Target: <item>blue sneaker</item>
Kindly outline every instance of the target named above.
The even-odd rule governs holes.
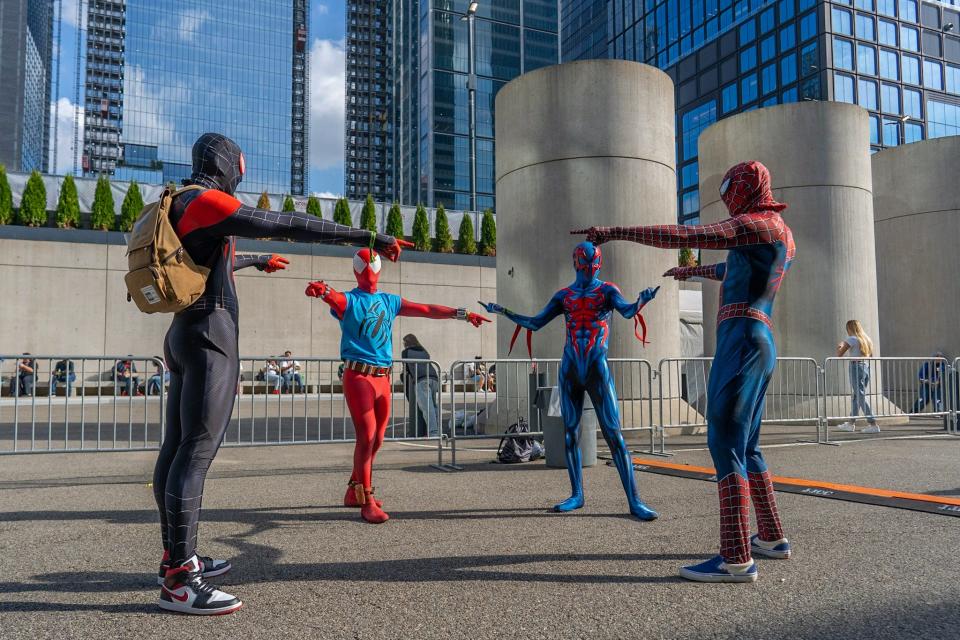
[[[758,574],[755,563],[751,560],[747,563],[739,564],[727,564],[722,556],[718,555],[700,564],[682,567],[679,572],[680,576],[689,580],[701,582],[724,583],[731,583],[752,582],[756,581]]]
[[[786,538],[770,542],[764,541],[759,539],[759,534],[755,534],[750,538],[752,555],[756,555],[776,559],[788,559],[791,555],[791,546]]]
[[[658,513],[650,508],[641,500],[636,500],[638,501],[630,503],[630,514],[643,521],[651,521],[655,520],[659,517]]]
[[[584,504],[584,499],[582,495],[574,495],[566,500],[554,506],[553,511],[563,513],[582,508]]]

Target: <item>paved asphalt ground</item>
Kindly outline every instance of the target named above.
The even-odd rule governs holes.
[[[245,608],[233,615],[205,620],[162,613],[155,607],[159,538],[149,477],[154,454],[137,452],[0,456],[0,638],[82,638],[695,638],[792,639],[960,638],[960,519],[781,493],[780,505],[796,555],[789,561],[759,560],[760,581],[747,585],[692,584],[675,577],[679,566],[712,554],[717,547],[716,488],[707,482],[638,473],[642,493],[661,514],[660,521],[645,524],[628,518],[615,470],[602,464],[585,471],[588,506],[572,515],[552,514],[546,508],[567,495],[566,473],[538,463],[507,467],[489,464],[490,451],[460,452],[465,471],[449,474],[428,468],[434,452],[392,443],[381,453],[375,483],[393,519],[382,526],[365,525],[353,511],[338,507],[348,474],[350,446],[334,445],[222,449],[210,473],[200,534],[203,553],[232,558],[236,568],[220,583],[245,601]],[[777,474],[944,495],[960,496],[960,438],[928,438],[769,448],[767,456]],[[671,460],[695,464],[709,463],[704,451],[685,451]]]

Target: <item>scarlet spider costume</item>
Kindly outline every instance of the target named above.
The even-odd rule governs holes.
[[[393,294],[378,292],[377,287],[381,266],[380,256],[372,249],[360,249],[353,258],[354,273],[359,286],[346,293],[338,292],[322,281],[310,283],[304,292],[308,296],[320,298],[330,306],[332,315],[339,320],[342,332],[341,357],[344,362],[343,384],[345,397],[356,432],[353,470],[344,499],[344,506],[361,508],[361,517],[369,523],[383,523],[390,518],[381,508],[382,503],[373,498],[372,467],[376,455],[383,442],[391,406],[392,332],[394,319],[398,316],[465,320],[477,328],[489,319],[462,309],[412,302]]]
[[[627,240],[661,248],[728,249],[725,264],[670,269],[665,275],[682,280],[696,276],[722,281],[717,332],[717,346],[708,386],[708,443],[716,470],[720,502],[721,536],[720,555],[701,564],[682,568],[681,575],[692,580],[712,582],[744,582],[756,580],[757,572],[750,553],[778,558],[789,558],[791,551],[781,525],[770,475],[758,444],[765,393],[777,359],[771,319],[774,298],[796,252],[792,234],[779,212],[787,207],[772,198],[770,174],[765,166],[756,161],[737,164],[725,174],[719,192],[732,217],[720,222],[706,225],[668,225],[629,227],[597,227],[572,233],[585,233],[593,241]],[[760,533],[750,538],[748,494],[752,495]]]
[[[220,134],[206,133],[197,140],[192,149],[193,174],[185,183],[204,188],[182,192],[174,198],[170,219],[186,251],[197,264],[210,268],[203,295],[191,306],[175,315],[164,341],[165,360],[171,372],[167,403],[165,435],[154,470],[153,489],[160,517],[163,552],[158,579],[163,583],[158,606],[172,611],[201,615],[229,614],[242,606],[240,600],[206,583],[204,579],[227,572],[231,563],[196,556],[197,530],[206,473],[218,450],[233,409],[239,370],[238,347],[238,300],[233,272],[250,265],[269,272],[284,268],[286,260],[278,256],[235,256],[235,236],[255,238],[284,238],[307,242],[343,242],[380,247],[392,260],[398,257],[403,244],[392,237],[352,228],[298,213],[282,213],[257,209],[242,204],[232,196],[245,171],[244,156],[236,143]]]
[[[566,339],[559,372],[561,411],[565,427],[565,450],[568,473],[572,489],[571,497],[553,507],[556,512],[568,512],[582,507],[584,503],[581,454],[578,441],[585,392],[589,395],[627,496],[630,513],[642,520],[654,520],[659,516],[639,498],[633,467],[620,430],[620,417],[616,391],[607,362],[609,319],[614,309],[626,318],[639,318],[640,309],[656,296],[657,289],[649,288],[643,291],[636,302],[629,303],[614,284],[602,281],[597,276],[602,264],[602,254],[599,248],[586,241],[576,246],[573,256],[576,278],[575,282],[554,294],[544,309],[534,317],[523,316],[494,303],[482,303],[488,312],[501,314],[529,331],[539,330],[562,313],[566,319]]]

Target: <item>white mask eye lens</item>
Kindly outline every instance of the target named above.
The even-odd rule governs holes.
[[[360,274],[365,270],[367,266],[367,262],[359,255],[355,254],[353,258],[353,266],[355,273]]]
[[[720,184],[719,192],[721,196],[725,195],[730,185],[730,178],[728,178],[723,181],[721,185]]]
[[[379,255],[376,255],[371,263],[369,263],[369,267],[374,274],[379,274],[382,265]]]

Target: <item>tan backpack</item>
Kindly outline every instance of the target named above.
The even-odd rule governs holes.
[[[133,300],[143,313],[174,313],[184,310],[192,304],[203,294],[210,268],[196,265],[184,248],[169,219],[173,198],[181,193],[203,188],[193,185],[174,191],[168,187],[164,188],[159,200],[145,206],[133,227],[128,242],[128,272],[125,277],[129,300]]]

